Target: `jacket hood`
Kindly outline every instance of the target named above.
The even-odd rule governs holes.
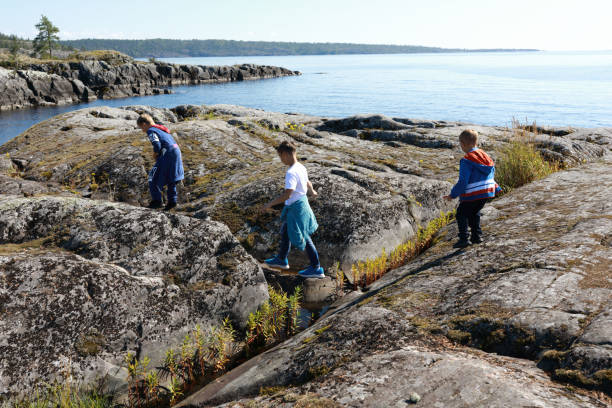
[[[465,154],[464,158],[468,161],[472,168],[486,174],[490,173],[491,169],[494,168],[495,163],[487,153],[482,150],[478,149]]]
[[[170,132],[168,128],[162,125],[154,124],[156,125],[152,125],[151,127],[159,129],[167,133],[171,133]]]

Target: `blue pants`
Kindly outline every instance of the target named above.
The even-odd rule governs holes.
[[[288,233],[287,228],[287,223],[285,222],[282,226],[280,231],[281,235],[281,240],[278,257],[281,259],[285,259],[287,258],[291,248],[291,244]],[[315,267],[319,267],[320,265],[318,253],[310,237],[307,237],[305,250],[309,258],[311,266]]]
[[[163,182],[160,182],[160,178],[158,174],[157,168],[158,167],[154,166],[149,174],[149,178],[148,182],[149,186],[149,190],[153,201],[162,201],[162,193],[164,185]],[[176,182],[170,182],[166,184],[167,186],[167,203],[176,203],[178,197],[176,185]]]

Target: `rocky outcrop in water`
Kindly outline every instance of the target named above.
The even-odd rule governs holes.
[[[49,64],[31,65],[24,69],[15,71],[0,68],[0,110],[9,110],[37,106],[58,105],[91,101],[97,99],[108,99],[124,97],[149,95],[172,92],[168,87],[179,85],[228,82],[299,75],[299,72],[278,67],[249,64],[230,66],[215,66],[181,65],[158,62],[152,63],[133,62],[118,64],[110,64],[104,61],[92,60],[88,61]]]

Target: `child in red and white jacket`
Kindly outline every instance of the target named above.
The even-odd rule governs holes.
[[[459,231],[459,241],[452,247],[457,248],[464,248],[469,245],[468,236],[468,224],[471,231],[470,241],[474,244],[482,243],[480,220],[480,211],[489,199],[493,198],[501,189],[494,180],[495,168],[495,162],[482,150],[477,148],[478,135],[476,131],[469,129],[462,132],[459,136],[460,147],[466,154],[460,161],[459,180],[452,189],[449,195],[443,197],[448,200],[459,197],[460,203],[455,214]]]

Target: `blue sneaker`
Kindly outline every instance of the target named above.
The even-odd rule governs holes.
[[[281,259],[276,256],[275,257],[267,259],[264,261],[267,266],[275,268],[279,268],[284,270],[288,270],[289,268],[288,260],[285,258],[286,259]]]
[[[318,266],[317,267],[309,266],[309,267],[301,271],[299,271],[299,276],[301,276],[305,278],[323,278],[325,277],[324,273],[324,269],[322,267]]]

